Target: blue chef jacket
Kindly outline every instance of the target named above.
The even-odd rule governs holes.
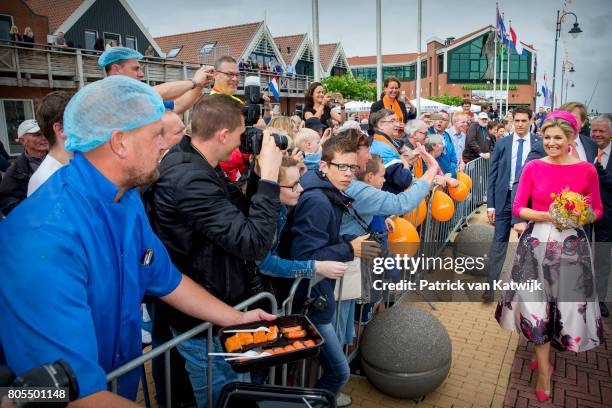
[[[117,203],[112,202],[119,189],[106,178],[79,152],[69,164],[60,169],[34,194],[20,204],[0,226],[0,341],[7,363],[15,373],[21,374],[39,365],[65,359],[73,370],[80,387],[80,398],[102,390],[107,390],[106,373],[141,355],[140,304],[144,295],[163,296],[173,291],[178,285],[182,276],[172,263],[163,245],[152,231],[137,191],[133,189],[126,192]],[[118,387],[119,395],[135,400],[140,370],[134,370],[119,380]],[[142,264],[147,249],[153,250],[153,258],[149,265]]]

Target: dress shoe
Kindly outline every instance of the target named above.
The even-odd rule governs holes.
[[[535,394],[539,402],[544,402],[549,400],[550,398],[550,394],[540,390],[536,388],[535,390]]]

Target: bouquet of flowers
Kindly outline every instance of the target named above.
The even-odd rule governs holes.
[[[549,212],[553,219],[553,223],[558,230],[561,231],[572,228],[577,228],[589,223],[592,223],[595,219],[595,215],[590,204],[590,197],[581,195],[566,188],[558,194],[552,193],[551,196],[554,200],[549,208]]]

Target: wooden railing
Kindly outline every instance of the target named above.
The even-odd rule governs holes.
[[[7,42],[0,42],[0,86],[39,87],[77,89],[87,84],[106,77],[104,69],[98,66],[99,52],[79,49],[59,49],[52,46],[41,44],[35,44],[31,47],[26,47],[19,44]],[[200,65],[196,63],[146,57],[140,62],[145,74],[144,81],[152,85],[191,78]],[[304,97],[305,91],[312,78],[301,75],[290,75],[282,74],[279,78],[280,95],[284,97]],[[245,77],[251,75],[259,76],[263,92],[268,90],[268,84],[275,75],[271,72],[263,71],[241,70],[240,83],[237,94],[243,94],[243,86]]]

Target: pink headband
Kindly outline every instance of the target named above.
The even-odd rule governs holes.
[[[546,116],[545,122],[551,119],[560,119],[570,123],[574,131],[574,136],[578,135],[579,130],[578,123],[575,117],[570,113],[566,111],[560,110],[555,110]]]

